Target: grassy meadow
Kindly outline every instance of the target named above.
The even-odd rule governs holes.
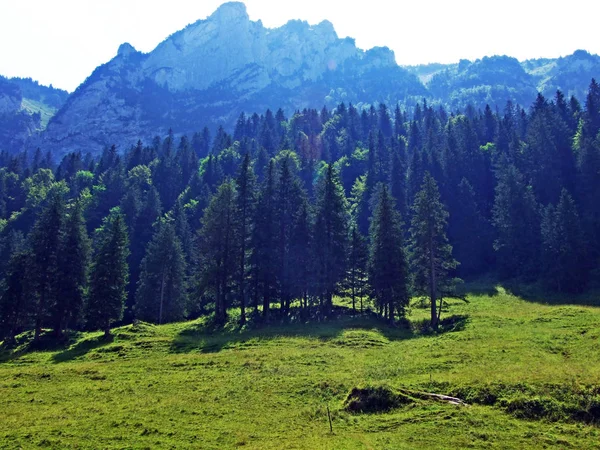
[[[297,449],[528,448],[600,448],[600,309],[591,301],[554,302],[526,301],[499,289],[468,295],[469,303],[451,299],[441,331],[435,335],[423,327],[429,311],[415,302],[410,311],[411,327],[390,327],[373,316],[344,314],[333,321],[239,330],[231,326],[222,331],[210,331],[203,320],[163,326],[141,324],[116,329],[113,341],[105,342],[99,332],[75,335],[67,346],[35,351],[26,350],[28,336],[21,336],[21,347],[0,353],[0,448],[77,448],[84,449],[117,448]],[[451,395],[463,399],[469,406],[459,406],[416,396],[395,407],[371,413],[350,413],[344,405],[353,387],[383,387],[392,394],[400,390]],[[329,427],[327,406],[331,411],[333,434]]]

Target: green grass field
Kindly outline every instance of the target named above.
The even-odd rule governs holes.
[[[22,108],[30,114],[38,113],[39,112],[41,116],[41,123],[42,129],[45,129],[52,117],[56,114],[57,110],[56,109],[41,102],[29,99],[24,98],[22,102]]]
[[[143,324],[118,329],[112,342],[103,341],[100,333],[79,335],[66,347],[38,352],[6,351],[0,356],[0,448],[197,448],[302,449],[507,448],[600,448],[600,369],[600,307],[526,302],[499,289],[497,293],[469,295],[469,303],[451,300],[442,332],[435,335],[421,329],[428,310],[412,306],[410,329],[388,327],[373,317],[344,317],[333,321],[249,330],[206,331],[203,321],[157,327]],[[469,407],[418,399],[385,412],[354,415],[343,408],[348,393],[356,387],[385,386],[393,391],[401,389],[459,396]],[[331,409],[333,433],[329,430],[327,406]]]

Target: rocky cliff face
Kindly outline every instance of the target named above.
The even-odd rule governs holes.
[[[241,112],[253,113],[281,107],[289,114],[303,108],[336,107],[340,102],[353,103],[359,107],[381,102],[411,106],[424,98],[457,111],[469,104],[482,109],[487,104],[501,108],[510,100],[526,107],[533,102],[537,91],[551,97],[558,88],[583,100],[592,77],[600,78],[600,57],[581,51],[565,58],[520,62],[510,57],[492,57],[474,61],[462,61],[458,64],[407,68],[398,67],[393,52],[387,48],[376,48],[366,51],[357,48],[353,39],[340,39],[329,21],[314,25],[299,21],[291,21],[278,29],[268,29],[260,22],[251,21],[242,2],[225,3],[207,19],[198,21],[169,37],[149,54],[140,53],[128,44],[122,44],[114,59],[97,69],[71,96],[50,122],[47,129],[29,142],[29,147],[53,151],[58,156],[73,151],[98,153],[105,147],[115,144],[122,150],[136,143],[139,138],[147,143],[156,135],[165,135],[171,128],[175,134],[190,134],[204,127],[232,126]],[[0,109],[15,108],[8,97],[0,97]]]
[[[12,152],[20,150],[29,142],[32,136],[36,136],[43,129],[49,118],[57,109],[63,105],[69,93],[50,87],[42,86],[30,79],[13,78],[9,79],[0,76],[0,151],[7,151]]]
[[[98,152],[105,146],[116,144],[123,146],[131,145],[139,139],[147,140],[172,128],[177,133],[190,133],[204,126],[231,125],[241,112],[261,112],[268,108],[282,107],[290,112],[303,107],[335,106],[337,101],[369,102],[388,101],[409,91],[414,95],[424,95],[425,89],[415,76],[397,66],[393,52],[385,47],[366,51],[357,48],[352,39],[339,39],[332,24],[326,21],[314,26],[302,21],[291,21],[279,29],[269,29],[249,19],[244,3],[226,3],[205,20],[201,20],[172,35],[149,54],[141,54],[128,44],[122,45],[114,59],[98,69],[80,86],[50,123],[47,131],[35,144],[59,153],[78,150]],[[385,75],[384,90],[375,74]]]

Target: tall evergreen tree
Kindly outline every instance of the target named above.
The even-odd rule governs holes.
[[[410,249],[414,280],[414,288],[417,293],[427,295],[431,302],[431,325],[435,330],[438,326],[437,299],[447,291],[451,284],[450,274],[458,265],[452,255],[452,247],[449,243],[446,235],[447,221],[449,215],[441,201],[439,190],[436,182],[430,174],[426,172],[421,190],[417,193],[413,207],[413,215],[410,232],[411,236]]]
[[[237,194],[236,200],[237,212],[237,234],[239,238],[239,244],[238,291],[238,295],[241,312],[240,321],[242,326],[246,320],[247,293],[246,282],[248,274],[248,255],[251,248],[251,240],[253,229],[253,217],[255,213],[256,205],[256,182],[255,177],[251,163],[250,155],[246,152],[236,180]]]
[[[409,303],[408,284],[408,271],[403,239],[403,234],[400,215],[395,209],[394,202],[386,185],[381,185],[377,194],[377,199],[370,229],[369,280],[373,296],[380,311],[384,318],[393,321],[396,311],[400,317],[404,316],[406,307]]]
[[[460,263],[459,270],[460,276],[469,276],[479,274],[487,270],[486,256],[489,252],[485,251],[491,247],[490,226],[481,215],[473,187],[464,177],[458,187],[456,202],[453,202],[452,214],[449,218],[448,234],[453,247],[455,257]]]
[[[587,279],[588,268],[585,242],[575,202],[566,190],[563,190],[557,208],[550,206],[544,211],[542,222],[542,258],[544,275],[547,282],[552,288],[560,292],[581,292],[585,287]]]
[[[9,344],[13,343],[16,335],[23,330],[29,324],[29,320],[33,314],[35,306],[32,302],[30,279],[31,255],[25,247],[19,246],[20,247],[11,249],[11,255],[8,264],[6,276],[6,286],[4,290],[0,290],[0,338]]]
[[[51,197],[48,204],[42,211],[35,224],[30,237],[33,259],[31,268],[33,289],[36,299],[35,326],[35,340],[39,339],[44,324],[57,299],[58,289],[59,257],[63,230],[64,206],[64,199],[60,193],[54,192]]]
[[[313,242],[312,225],[312,217],[309,205],[307,200],[304,198],[295,219],[291,240],[291,265],[294,269],[291,273],[292,278],[293,292],[296,297],[301,299],[301,303],[305,312],[309,307],[309,298],[314,272],[312,269]]]
[[[493,223],[496,228],[497,238],[494,247],[497,253],[500,272],[505,277],[525,276],[530,278],[536,274],[538,267],[538,261],[540,246],[540,220],[537,203],[532,189],[525,184],[522,176],[515,166],[509,164],[501,169],[498,175],[498,183],[496,187],[496,196],[493,211]]]
[[[236,190],[233,182],[227,181],[221,185],[206,210],[202,221],[203,225],[200,231],[201,261],[201,276],[203,285],[212,292],[215,303],[215,319],[217,324],[225,324],[227,317],[227,309],[230,305],[230,294],[237,266],[236,232],[235,223],[237,211],[236,202]]]
[[[347,272],[345,281],[346,287],[349,292],[352,302],[352,309],[356,312],[357,297],[361,299],[360,310],[363,311],[363,304],[362,299],[365,293],[367,278],[367,272],[369,252],[368,246],[366,240],[359,232],[356,225],[353,225],[350,234]]]
[[[315,260],[318,276],[317,281],[319,294],[322,300],[321,305],[326,316],[331,312],[334,294],[338,291],[338,285],[343,280],[346,268],[346,260],[348,237],[349,207],[338,175],[333,166],[329,165],[326,170],[325,175],[319,186],[316,203],[316,215],[314,236],[315,246]]]
[[[119,208],[114,208],[103,222],[102,226],[96,231],[95,241],[96,247],[92,265],[90,281],[90,291],[86,307],[86,317],[88,325],[92,328],[99,328],[105,331],[105,337],[110,337],[110,329],[112,325],[122,319],[124,307],[127,296],[128,275],[129,269],[127,261],[129,253],[129,242],[124,217]]]
[[[276,224],[275,206],[276,202],[275,166],[272,160],[268,168],[265,181],[260,193],[255,214],[254,227],[252,238],[252,253],[251,260],[255,311],[258,310],[259,297],[263,300],[262,308],[263,318],[268,319],[271,301],[275,293],[276,283],[275,274],[277,270],[276,264],[277,260],[275,250],[277,246],[276,236],[277,231]]]
[[[80,201],[76,201],[69,212],[66,220],[58,257],[57,288],[57,299],[51,310],[54,331],[58,335],[70,325],[76,325],[82,312],[87,288],[91,246],[87,233],[83,216],[82,205]]]
[[[136,317],[145,321],[160,324],[182,320],[185,316],[185,309],[187,302],[186,279],[186,263],[183,251],[173,221],[163,219],[159,223],[153,238],[149,244],[143,261],[140,279],[137,289],[135,311]]]

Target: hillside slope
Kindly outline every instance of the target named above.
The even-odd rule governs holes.
[[[600,418],[600,356],[597,351],[600,315],[598,307],[547,305],[523,301],[500,289],[496,294],[471,295],[469,304],[457,301],[450,304],[443,332],[437,335],[423,334],[419,327],[427,312],[414,305],[412,311],[413,330],[389,327],[367,316],[341,318],[333,322],[247,330],[208,331],[203,321],[157,327],[143,324],[119,329],[113,342],[104,342],[98,333],[81,334],[68,347],[21,353],[3,353],[0,365],[0,390],[4,393],[0,414],[0,447],[155,448],[329,448],[598,448],[600,429],[587,423]],[[378,414],[349,413],[343,405],[348,393],[357,386],[381,386],[456,395],[472,405],[468,407],[417,399]],[[333,435],[328,430],[327,405],[332,411]]]
[[[37,82],[30,79],[14,78],[10,79],[0,76],[0,151],[15,152],[21,150],[32,137],[45,129],[49,121],[65,102],[68,96],[68,92],[41,85]]]

